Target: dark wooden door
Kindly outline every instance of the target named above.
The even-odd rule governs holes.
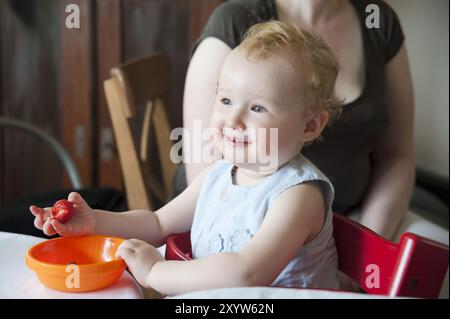
[[[182,126],[182,103],[184,83],[191,46],[200,33],[210,14],[224,0],[43,0],[35,1],[13,0],[0,0],[0,116],[14,117],[38,126],[59,140],[73,158],[86,187],[107,186],[123,189],[120,167],[103,90],[103,81],[109,77],[109,70],[118,63],[158,51],[167,51],[171,60],[171,92],[167,98],[171,126],[176,127]],[[57,158],[46,145],[22,133],[9,130],[0,130],[0,204],[21,197],[52,190],[72,187],[67,176]],[[80,29],[70,29],[65,26],[66,6],[75,3],[80,9]]]
[[[0,0],[1,84],[1,98],[0,115],[20,119],[33,124],[54,136],[59,136],[61,131],[61,111],[59,107],[59,92],[61,88],[58,74],[60,55],[60,31],[59,24],[60,2],[52,0],[27,1]],[[61,187],[62,166],[48,146],[22,132],[10,129],[4,129],[1,136],[2,140],[0,150],[1,165],[0,197],[4,201],[12,200],[25,195]]]

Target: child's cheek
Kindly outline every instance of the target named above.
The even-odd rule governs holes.
[[[258,134],[252,140],[257,141],[253,144],[257,146],[258,150],[258,154],[270,156],[272,154],[276,155],[279,150],[278,132],[278,128],[265,128],[258,130]]]

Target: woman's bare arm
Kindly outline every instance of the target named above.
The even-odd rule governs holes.
[[[190,62],[186,77],[184,94],[183,109],[183,117],[184,127],[189,133],[191,137],[189,145],[187,143],[183,143],[183,147],[184,162],[186,166],[186,174],[188,185],[192,182],[195,176],[199,174],[209,163],[192,163],[194,152],[200,152],[197,150],[193,150],[192,138],[194,133],[194,121],[198,120],[202,130],[208,127],[210,117],[212,113],[216,92],[217,83],[222,65],[231,50],[224,42],[216,38],[209,37],[203,40],[197,48]],[[184,142],[188,139],[183,139]]]
[[[397,54],[386,66],[386,93],[390,124],[385,140],[376,150],[373,155],[374,170],[372,180],[368,194],[362,206],[362,224],[372,229],[386,238],[391,239],[407,211],[414,183],[415,174],[413,128],[414,116],[414,101],[412,83],[406,49],[404,45]]]

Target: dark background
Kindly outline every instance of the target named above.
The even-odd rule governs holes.
[[[108,141],[108,136],[113,136],[103,89],[103,81],[108,78],[110,68],[124,61],[140,57],[153,52],[166,51],[171,58],[171,94],[167,97],[171,127],[180,127],[182,123],[182,103],[184,83],[191,46],[200,33],[210,14],[224,0],[0,0],[0,115],[20,119],[37,126],[58,139],[70,154],[80,172],[85,187],[112,187],[123,190],[119,160],[114,145]],[[15,130],[3,129],[0,133],[0,204],[22,197],[53,190],[71,187],[69,180],[58,159],[48,147],[31,136]],[[65,28],[66,6],[73,3],[79,5],[81,21],[80,29]]]

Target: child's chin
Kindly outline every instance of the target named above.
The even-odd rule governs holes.
[[[265,172],[276,171],[278,168],[278,163],[273,162],[265,163],[243,160],[245,161],[239,161],[232,157],[230,157],[224,156],[224,160],[225,160],[234,166],[245,169],[251,170],[257,172]]]

